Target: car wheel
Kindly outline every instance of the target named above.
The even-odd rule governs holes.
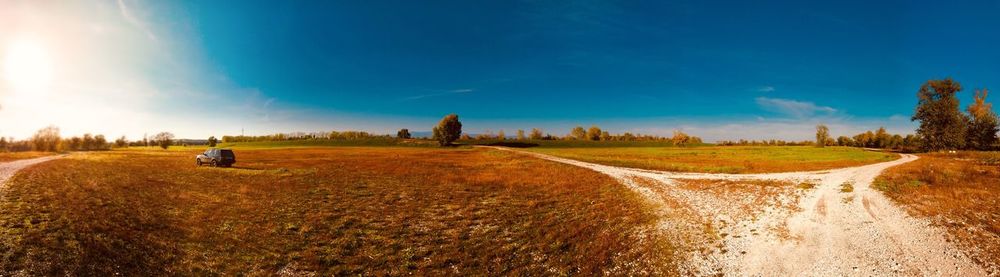
[[[216,160],[212,160],[211,162],[211,166],[214,167],[218,167],[218,164]]]
[[[199,160],[201,159],[196,159],[196,166],[201,166],[202,164],[203,163]]]

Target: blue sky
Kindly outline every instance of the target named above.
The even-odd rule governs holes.
[[[598,124],[614,132],[627,131],[666,134],[677,128],[710,140],[744,138],[810,139],[815,123],[829,124],[835,136],[885,125],[895,132],[911,133],[915,125],[909,121],[920,83],[933,78],[953,77],[964,85],[963,103],[969,103],[973,89],[1000,85],[1000,0],[957,4],[912,1],[807,3],[800,1],[709,2],[703,1],[296,1],[209,1],[163,2],[122,0],[65,10],[123,26],[122,31],[138,33],[112,42],[127,42],[139,58],[122,66],[133,70],[126,76],[154,95],[137,101],[142,119],[120,128],[96,126],[132,136],[164,129],[189,137],[238,133],[241,128],[255,134],[352,128],[391,134],[396,129],[427,130],[445,113],[459,113],[469,132],[541,128],[559,136],[575,125]],[[55,12],[26,8],[26,12]]]

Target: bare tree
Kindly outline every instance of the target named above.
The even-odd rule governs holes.
[[[825,147],[827,143],[830,139],[829,131],[828,127],[822,124],[816,126],[816,138],[815,145],[818,147]]]
[[[153,141],[156,142],[157,145],[163,149],[168,149],[169,146],[173,145],[173,140],[174,136],[172,133],[168,132],[162,132],[158,134],[157,134],[153,137]]]
[[[59,128],[54,126],[50,126],[45,128],[41,129],[35,133],[31,140],[32,148],[36,151],[56,152],[58,150],[60,142]]]
[[[531,140],[539,140],[543,139],[543,131],[537,128],[532,128],[532,129],[529,136]]]
[[[518,129],[516,135],[516,139],[519,140],[525,140],[526,138],[524,130],[520,129]]]
[[[126,147],[128,146],[128,142],[125,136],[121,136],[121,137],[115,140],[115,147],[119,148]]]

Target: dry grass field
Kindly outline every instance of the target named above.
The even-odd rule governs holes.
[[[526,148],[525,150],[571,159],[614,166],[681,172],[740,173],[761,173],[821,170],[856,166],[893,160],[899,157],[896,154],[866,151],[857,148],[845,147],[832,147],[820,148],[808,146],[716,146],[714,147],[652,147],[578,148]]]
[[[938,153],[920,155],[920,159],[913,162],[888,169],[871,185],[875,188],[879,189],[896,202],[901,204],[914,216],[927,217],[936,225],[943,226],[957,243],[975,260],[992,274],[1000,274],[1000,152],[961,152],[956,154]]]
[[[0,152],[0,162],[6,162],[16,160],[36,158],[56,154],[51,152],[42,152],[30,151],[28,152]]]
[[[352,147],[316,149],[237,150],[238,162],[234,168],[195,167],[192,157],[199,151],[118,151],[78,154],[30,167],[18,173],[3,190],[0,211],[0,268],[5,274],[46,275],[264,275],[317,273],[321,275],[399,275],[411,272],[429,275],[599,275],[671,274],[676,268],[672,245],[652,230],[656,219],[645,201],[611,178],[586,169],[484,149],[449,149]]]

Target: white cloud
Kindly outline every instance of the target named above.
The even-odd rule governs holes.
[[[762,86],[764,87],[757,88],[756,91],[759,92],[771,92],[775,91],[775,87],[771,86]]]
[[[776,98],[761,97],[757,97],[756,102],[758,106],[767,111],[778,113],[797,118],[804,118],[811,117],[817,114],[830,115],[838,111],[832,107],[824,106],[820,106],[810,102]]]
[[[151,31],[145,22],[136,17],[126,5],[124,0],[118,0],[117,3],[120,12],[123,18],[135,27],[138,28],[144,32],[148,38],[154,41],[158,40],[157,36]]]

